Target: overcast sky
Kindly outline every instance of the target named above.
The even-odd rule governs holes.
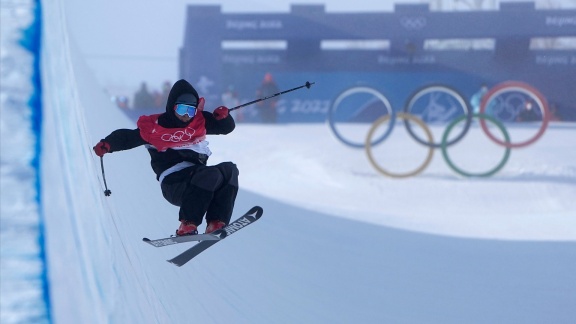
[[[202,1],[180,0],[107,0],[89,1],[65,0],[67,4],[67,14],[73,39],[101,84],[112,91],[122,94],[131,94],[142,81],[147,81],[152,89],[160,87],[162,82],[166,80],[173,82],[177,79],[177,58],[179,49],[183,42],[186,7],[190,4],[220,4],[223,12],[289,12],[291,4],[324,4],[327,12],[343,12],[392,11],[395,3],[417,3],[430,2],[425,0],[359,0],[355,1],[343,0],[265,0],[206,0]],[[565,8],[576,8],[576,0],[537,0],[537,6],[549,6]],[[459,0],[430,0],[436,4],[440,1],[445,10],[454,9]],[[484,0],[482,5],[486,8],[494,5],[499,0]],[[460,2],[473,3],[479,0],[460,0]]]

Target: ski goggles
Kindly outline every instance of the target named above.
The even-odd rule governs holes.
[[[179,103],[174,106],[174,109],[176,113],[180,116],[188,115],[191,118],[195,116],[197,110],[197,106],[187,104]]]

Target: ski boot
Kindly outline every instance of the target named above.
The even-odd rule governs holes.
[[[205,233],[211,233],[222,228],[227,225],[223,222],[218,220],[212,220],[214,221],[210,221],[207,226],[206,229]]]
[[[176,236],[193,235],[198,234],[197,227],[194,223],[190,222],[191,221],[182,220],[180,225],[178,229],[176,231]]]

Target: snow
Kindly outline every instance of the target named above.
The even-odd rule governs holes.
[[[44,122],[42,168],[42,208],[45,218],[52,321],[56,323],[338,323],[572,323],[576,315],[576,149],[576,124],[553,124],[535,145],[512,150],[510,160],[497,175],[487,178],[463,178],[451,170],[437,150],[430,165],[419,175],[402,180],[382,176],[370,163],[364,151],[345,146],[336,139],[327,124],[256,125],[239,123],[232,135],[208,137],[213,154],[208,163],[234,161],[240,169],[240,190],[236,204],[236,216],[257,204],[264,208],[263,218],[179,268],[165,261],[185,250],[188,244],[156,248],[142,242],[142,237],[157,238],[172,234],[178,225],[178,209],[165,201],[149,164],[149,156],[144,147],[103,156],[106,182],[113,195],[105,197],[99,158],[91,150],[93,145],[116,128],[135,128],[135,123],[112,105],[68,37],[64,6],[60,0],[44,7]],[[415,167],[425,153],[398,124],[390,138],[376,149],[379,163],[397,172]],[[497,162],[504,150],[485,139],[479,126],[475,125],[462,143],[449,152],[459,165],[478,171]],[[523,138],[538,126],[509,128],[514,138]],[[367,132],[369,124],[357,128],[359,138]]]
[[[34,71],[33,66],[34,55],[22,46],[22,42],[26,41],[31,45],[32,39],[27,39],[26,32],[34,20],[34,1],[1,1],[0,52],[1,65],[0,76],[0,131],[0,251],[0,323],[43,323],[49,318],[44,292],[46,282],[42,253],[41,216],[39,212],[37,186],[38,170],[33,166],[38,153],[35,148],[37,139],[32,121],[33,110],[30,106],[30,98],[35,90],[31,80]]]

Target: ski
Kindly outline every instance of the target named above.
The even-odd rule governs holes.
[[[218,240],[205,240],[198,243],[182,253],[167,261],[180,267],[210,247],[243,228],[257,221],[263,215],[263,208],[256,206],[251,208],[248,212],[228,225],[221,229],[211,233],[219,238]]]
[[[152,240],[148,238],[143,238],[142,240],[147,243],[153,246],[158,247],[162,247],[181,243],[198,241],[215,240],[220,240],[219,236],[212,234],[196,234],[194,235],[176,236],[172,236],[165,238],[158,239]]]

